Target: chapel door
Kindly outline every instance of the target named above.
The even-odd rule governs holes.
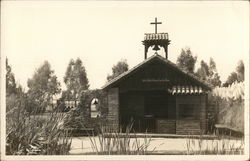
[[[154,93],[145,96],[145,117],[144,117],[147,130],[150,132],[155,132],[156,130],[156,119],[159,118],[167,118],[168,114],[168,105],[167,96],[166,94]]]

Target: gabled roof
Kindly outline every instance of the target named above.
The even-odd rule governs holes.
[[[102,87],[102,89],[106,89],[116,83],[124,79],[133,73],[147,64],[152,61],[156,59],[157,59],[165,63],[173,68],[174,68],[183,74],[187,76],[192,79],[198,83],[202,84],[204,86],[208,89],[212,89],[212,86],[206,82],[200,79],[194,75],[182,70],[175,64],[168,60],[157,54],[154,54],[154,55],[145,60],[129,70],[123,73],[111,80]]]

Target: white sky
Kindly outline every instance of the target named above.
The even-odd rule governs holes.
[[[80,57],[86,69],[90,84],[90,88],[99,88],[105,84],[107,74],[111,72],[111,67],[121,59],[126,59],[131,68],[144,60],[144,48],[141,42],[144,37],[144,33],[154,33],[154,26],[149,24],[156,16],[163,24],[158,26],[158,32],[168,32],[171,42],[169,46],[169,60],[175,63],[178,55],[180,54],[181,48],[190,47],[193,54],[198,56],[198,61],[195,66],[198,67],[201,59],[208,61],[211,56],[217,64],[217,68],[222,80],[225,81],[227,77],[236,67],[238,60],[243,59],[244,63],[248,63],[249,45],[249,10],[247,1],[236,2],[230,1],[212,2],[204,1],[164,2],[160,1],[154,2],[134,2],[130,1],[118,2],[105,2],[97,1],[93,2],[87,1],[83,2],[77,1],[25,1],[6,1],[2,2],[1,17],[1,53],[8,57],[17,81],[27,89],[27,79],[32,77],[34,72],[45,60],[49,61],[64,89],[63,77],[70,59]]]

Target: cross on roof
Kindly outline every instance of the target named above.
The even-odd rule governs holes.
[[[155,22],[151,22],[150,24],[154,24],[155,26],[155,34],[157,34],[157,24],[162,24],[162,22],[157,22],[157,16],[155,19]]]

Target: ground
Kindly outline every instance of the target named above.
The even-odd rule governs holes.
[[[199,150],[199,139],[176,138],[166,138],[160,137],[158,138],[151,138],[150,146],[148,148],[149,152],[150,151],[154,149],[154,153],[159,154],[186,154],[188,150],[187,145],[188,147],[188,140],[190,144],[189,152],[191,150]],[[72,139],[72,143],[71,147],[70,154],[83,154],[92,153],[93,155],[93,150],[91,146],[91,142],[89,137],[73,137]],[[217,146],[217,142],[218,142],[219,148],[223,146],[224,143],[226,147],[225,149],[227,149],[239,147],[244,146],[241,144],[243,144],[242,140],[238,139],[225,139],[221,140],[207,139],[202,141],[202,149],[206,149],[207,148],[211,149]],[[97,140],[95,141],[98,141],[98,137],[97,137],[92,138]],[[139,138],[140,141],[143,142],[143,138]],[[131,142],[133,142],[134,138],[132,138]]]

